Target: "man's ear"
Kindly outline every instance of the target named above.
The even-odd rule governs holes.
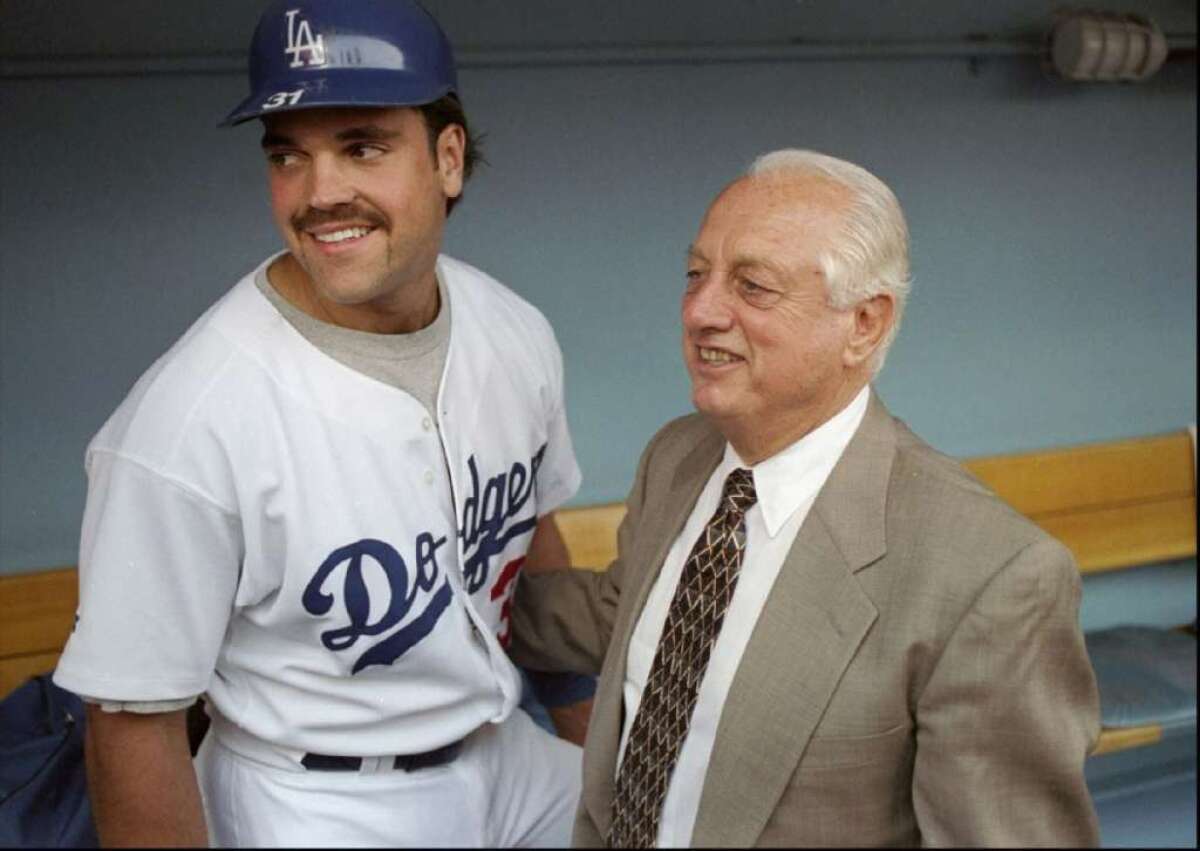
[[[868,361],[877,350],[894,323],[895,313],[895,303],[891,294],[881,293],[858,303],[852,309],[852,320],[844,353],[844,362],[847,367],[854,368]]]
[[[463,172],[465,159],[466,136],[462,125],[452,123],[443,128],[438,137],[435,145],[436,165],[442,184],[443,191],[448,198],[456,198],[462,193],[464,178]]]

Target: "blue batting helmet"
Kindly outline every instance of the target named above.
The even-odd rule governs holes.
[[[319,107],[421,106],[457,91],[456,69],[450,44],[434,18],[414,0],[276,0],[262,13],[252,39],[249,58],[250,94],[221,123],[228,127],[265,114]]]

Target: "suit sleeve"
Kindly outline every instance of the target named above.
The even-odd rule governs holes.
[[[612,633],[645,498],[646,474],[657,437],[646,448],[640,460],[634,484],[626,501],[626,513],[617,531],[617,558],[604,570],[569,568],[522,575],[516,592],[513,611],[513,642],[509,652],[517,665],[539,671],[573,672],[597,675],[603,662]]]
[[[1070,552],[1053,539],[1042,539],[1021,551],[991,579],[955,628],[917,704],[917,748],[913,773],[913,804],[925,846],[1097,846],[1098,825],[1083,773],[1084,759],[1099,734],[1099,696],[1077,619],[1081,582]]]

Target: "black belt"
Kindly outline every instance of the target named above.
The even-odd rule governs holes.
[[[393,759],[393,769],[409,772],[450,763],[459,755],[464,742],[460,740],[439,748],[422,753],[410,755],[396,755]],[[357,771],[362,767],[363,758],[352,756],[337,756],[311,753],[307,753],[300,762],[306,769],[320,771]]]

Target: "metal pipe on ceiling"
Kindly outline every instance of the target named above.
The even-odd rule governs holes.
[[[529,67],[590,66],[865,60],[977,59],[1042,55],[1046,47],[1041,40],[1021,40],[987,37],[944,40],[841,42],[789,42],[758,44],[676,44],[555,46],[508,48],[464,48],[458,51],[459,69],[495,69]],[[188,55],[0,57],[0,79],[20,79],[129,76],[245,74],[246,60],[243,52]],[[1196,51],[1196,35],[1167,35],[1170,51]]]

